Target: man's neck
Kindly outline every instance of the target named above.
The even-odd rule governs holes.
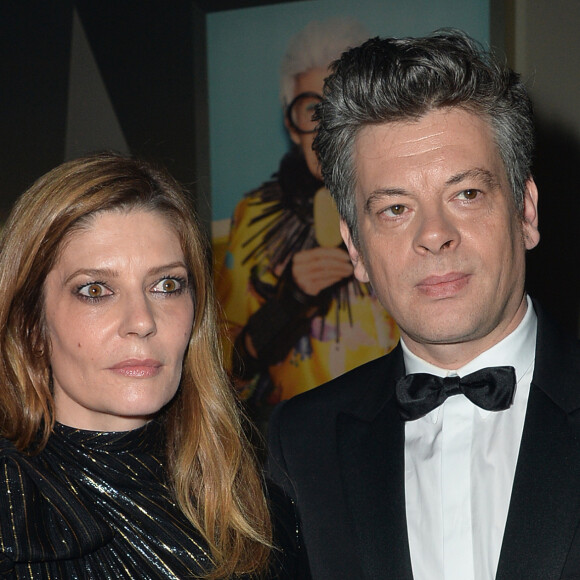
[[[421,359],[442,369],[455,370],[464,366],[511,334],[519,325],[525,316],[527,309],[527,296],[524,295],[521,302],[513,315],[484,336],[480,337],[474,337],[451,343],[430,343],[417,341],[400,329],[401,337],[408,350]]]

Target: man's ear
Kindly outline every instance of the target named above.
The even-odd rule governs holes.
[[[526,183],[526,188],[524,194],[523,221],[523,231],[525,246],[527,250],[531,250],[539,243],[540,235],[538,228],[538,190],[533,178],[530,177]]]
[[[285,114],[284,119],[284,124],[289,134],[290,138],[294,144],[299,145],[300,145],[300,139],[299,134],[292,126],[288,120],[287,116]]]
[[[365,283],[370,281],[364,262],[363,257],[353,242],[350,229],[344,220],[340,219],[340,229],[341,235],[346,246],[352,263],[354,267],[354,275],[360,282]]]

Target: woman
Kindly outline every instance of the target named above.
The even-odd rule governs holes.
[[[65,163],[42,177],[19,199],[4,229],[0,257],[0,573],[17,578],[217,578],[267,575],[273,559],[280,563],[280,549],[271,557],[272,534],[267,502],[216,347],[218,343],[206,248],[182,190],[168,174],[142,162],[112,154],[100,154]]]

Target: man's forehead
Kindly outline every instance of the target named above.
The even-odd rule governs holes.
[[[411,141],[414,136],[425,137],[430,133],[439,134],[443,132],[461,133],[467,128],[472,127],[492,138],[494,132],[492,124],[489,118],[464,107],[443,107],[430,110],[421,115],[407,117],[399,119],[367,124],[360,128],[356,136],[356,141],[367,138],[380,132],[383,136],[393,140]]]
[[[440,173],[442,179],[448,180],[454,175],[478,169],[497,175],[496,179],[501,180],[506,176],[490,122],[464,109],[437,109],[417,119],[411,119],[364,126],[357,135],[353,150],[353,159],[357,180],[398,179],[412,175]]]

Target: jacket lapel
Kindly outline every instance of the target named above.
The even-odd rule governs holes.
[[[568,571],[565,566],[580,518],[580,413],[575,413],[580,407],[580,350],[576,341],[564,337],[535,303],[538,319],[538,333],[535,368],[496,580],[511,580],[518,578],[558,579]],[[337,421],[337,443],[341,478],[358,553],[367,578],[391,578],[399,580],[412,580],[405,510],[404,475],[404,423],[400,418],[393,397],[395,381],[405,373],[400,345],[380,368],[381,376],[364,377],[381,388],[371,389],[358,408],[339,414]]]
[[[356,543],[363,569],[368,578],[391,578],[399,580],[412,580],[405,511],[404,474],[404,423],[401,419],[393,399],[394,386],[396,379],[405,373],[400,347],[388,359],[388,367],[382,369],[383,376],[374,379],[381,386],[381,390],[374,390],[363,400],[358,408],[338,415],[337,428],[338,454],[343,488],[355,535],[351,540]]]
[[[514,578],[541,578],[545,580],[560,578],[580,519],[580,422],[573,412],[580,407],[580,369],[579,350],[574,341],[565,339],[552,325],[536,303],[535,308],[538,315],[538,335],[534,373],[508,516],[496,580],[510,580]]]

